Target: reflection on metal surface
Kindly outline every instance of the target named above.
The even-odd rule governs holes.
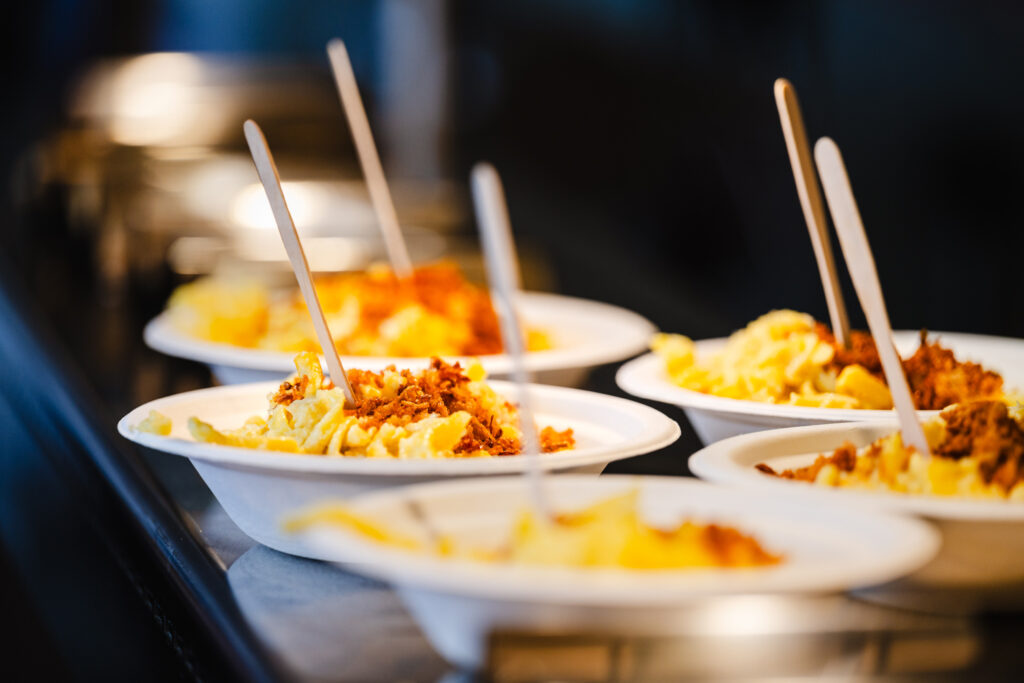
[[[282,185],[292,217],[300,231],[319,226],[334,225],[339,233],[364,233],[375,228],[376,219],[365,195],[360,196],[343,185],[309,181],[284,181]],[[246,228],[273,231],[276,227],[267,199],[260,185],[253,183],[240,190],[231,203],[230,218],[236,225]]]
[[[198,275],[210,273],[243,273],[251,276],[268,278],[271,284],[290,273],[284,248],[275,231],[249,233],[237,239],[212,236],[178,237],[168,247],[167,260],[173,272],[183,275]],[[303,238],[311,270],[319,272],[337,272],[358,270],[375,261],[382,261],[385,257],[382,246],[377,240],[349,237],[313,236]],[[416,231],[409,237],[410,249],[420,261],[438,260],[445,252],[445,239],[425,231]],[[283,282],[291,282],[290,277],[284,277]]]
[[[127,62],[117,69],[110,85],[111,115],[107,123],[110,136],[113,141],[126,145],[144,145],[165,144],[181,138],[203,121],[203,102],[198,88],[202,75],[202,65],[198,57],[183,53],[156,53],[142,56]]]
[[[912,676],[916,680],[928,680],[930,675],[938,678],[983,676],[986,664],[980,656],[982,640],[966,621],[919,616],[903,628],[889,629],[881,624],[891,618],[899,623],[906,613],[878,609],[871,628],[854,619],[835,624],[836,630],[820,629],[817,622],[801,620],[790,623],[783,633],[769,627],[768,633],[756,633],[746,627],[739,627],[733,635],[696,630],[675,636],[630,637],[602,634],[553,634],[501,633],[492,635],[488,669],[489,680],[511,682],[543,680],[664,681],[721,679],[753,681],[806,680],[822,681],[885,680],[894,675]]]
[[[818,681],[891,680],[891,676],[906,676],[913,680],[990,680],[997,670],[981,655],[985,634],[968,619],[930,616],[869,605],[839,595],[819,598],[750,596],[709,600],[694,605],[694,619],[676,636],[632,637],[605,634],[504,632],[491,635],[485,679],[505,683],[560,680],[587,681],[666,681],[722,679],[752,681]],[[256,546],[231,567],[227,575],[243,610],[261,640],[300,677],[320,680],[423,679],[427,672],[439,677],[445,666],[423,638],[396,595],[387,586],[325,564],[284,555]],[[472,674],[449,672],[443,681],[478,680]],[[731,622],[749,618],[758,621],[748,625]]]
[[[382,244],[325,59],[308,62],[193,53],[156,53],[96,62],[86,70],[71,94],[66,126],[38,149],[33,192],[40,195],[48,185],[64,187],[70,224],[85,238],[108,295],[123,294],[129,282],[167,287],[166,274],[194,275],[227,270],[274,278],[288,270],[283,250],[274,240],[270,212],[242,143],[241,124],[247,117],[258,120],[274,144],[292,211],[303,238],[317,240],[311,255],[316,270],[354,270],[383,258]],[[390,177],[400,222],[406,228],[414,260],[428,260],[452,252],[452,238],[466,228],[461,186],[436,176],[419,175],[411,182],[399,170]]]
[[[232,261],[248,262],[252,267],[244,269],[248,272],[255,271],[262,264],[285,264],[286,254],[276,233],[265,235],[255,235],[232,246],[234,242],[218,238],[204,237],[179,237],[168,248],[168,261],[174,271],[183,275],[191,275],[238,270],[236,263],[234,268]],[[374,257],[365,243],[354,239],[338,237],[310,237],[303,240],[307,246],[310,269],[320,272],[347,271],[362,267]],[[274,268],[285,273],[286,268]]]
[[[695,619],[699,631],[707,635],[724,636],[738,636],[777,633],[791,627],[798,616],[801,605],[799,601],[768,596],[739,596],[723,598],[707,604],[697,611]]]

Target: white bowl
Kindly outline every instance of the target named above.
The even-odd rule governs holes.
[[[369,490],[449,478],[489,476],[524,472],[536,456],[513,456],[455,459],[386,459],[301,455],[194,442],[186,429],[189,416],[197,416],[219,428],[239,427],[249,416],[266,414],[267,396],[279,386],[274,382],[203,389],[155,400],[133,410],[118,422],[118,430],[125,438],[156,450],[188,458],[235,524],[256,541],[282,552],[318,559],[339,559],[315,554],[299,537],[284,532],[280,523],[284,514],[324,499],[344,499]],[[658,411],[632,401],[574,389],[531,385],[529,390],[538,424],[562,429],[572,427],[578,444],[575,449],[538,456],[543,470],[600,473],[609,462],[661,449],[677,439],[681,431],[676,423]],[[148,416],[153,409],[172,419],[173,430],[169,438],[141,432],[132,428]],[[489,383],[501,394],[514,400],[518,392],[513,384],[497,381]]]
[[[666,635],[686,632],[691,609],[707,597],[746,594],[816,594],[843,591],[890,581],[916,569],[930,559],[938,549],[938,537],[930,527],[914,520],[852,511],[828,505],[808,516],[806,508],[784,498],[753,495],[684,478],[619,476],[589,477],[560,476],[545,480],[545,488],[555,509],[570,510],[638,487],[642,513],[651,523],[669,525],[685,517],[731,525],[754,535],[767,549],[787,555],[782,565],[755,569],[646,571],[501,566],[404,552],[324,524],[305,533],[323,554],[358,556],[365,562],[345,568],[391,582],[436,650],[450,662],[473,669],[482,665],[488,636],[497,630],[557,633],[601,632],[625,635]],[[426,518],[434,531],[477,543],[489,543],[508,535],[517,514],[531,502],[524,478],[505,477],[475,481],[441,482],[368,494],[349,502],[355,512],[386,522],[390,528],[423,538],[427,532],[417,513]]]
[[[703,443],[708,444],[737,435],[770,429],[839,422],[874,421],[891,418],[893,411],[825,408],[783,405],[721,397],[685,389],[671,382],[665,370],[664,361],[651,352],[623,365],[615,379],[623,390],[635,396],[681,406]],[[971,360],[1002,374],[1006,389],[1024,389],[1024,340],[962,333],[930,332],[929,339],[939,341],[954,352],[959,360]],[[918,346],[919,331],[896,331],[895,336],[898,349],[905,356],[912,354]],[[722,338],[697,341],[698,355],[708,355],[722,348],[727,340]],[[934,415],[938,411],[919,411],[922,419]]]
[[[518,308],[527,324],[550,333],[554,348],[526,354],[527,369],[535,374],[537,383],[565,386],[576,386],[582,383],[591,369],[603,364],[620,361],[646,349],[655,327],[639,315],[619,307],[581,299],[542,293],[523,293]],[[171,325],[167,314],[163,313],[148,323],[144,331],[144,340],[148,346],[165,354],[206,363],[221,384],[234,384],[279,379],[294,372],[294,353],[262,350],[206,341],[183,334]],[[430,358],[410,358],[343,356],[341,361],[347,366],[376,371],[394,363],[399,367],[416,368],[429,366]],[[506,354],[482,355],[478,359],[491,376],[508,376],[512,362]]]
[[[753,468],[762,461],[777,470],[808,465],[819,453],[830,453],[847,440],[859,448],[899,429],[895,420],[880,422],[819,425],[743,435],[717,442],[692,455],[688,463],[693,472],[704,479],[754,492],[784,496],[817,511],[818,506],[845,504],[862,510],[878,510],[920,517],[934,524],[943,535],[943,549],[929,565],[875,597],[886,602],[933,611],[965,613],[981,610],[1024,609],[1024,504],[1007,501],[918,496],[887,492],[831,488],[769,476]]]

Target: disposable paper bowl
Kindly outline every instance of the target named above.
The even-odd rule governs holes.
[[[324,499],[345,499],[368,490],[452,478],[491,476],[524,472],[534,457],[545,471],[600,473],[609,462],[657,450],[674,442],[681,433],[677,424],[660,412],[632,401],[574,389],[531,385],[529,391],[538,424],[573,429],[578,444],[575,449],[536,456],[513,456],[455,459],[385,459],[299,455],[194,442],[187,431],[187,419],[194,415],[220,428],[240,427],[249,416],[266,414],[267,396],[278,388],[278,383],[262,383],[205,389],[162,398],[138,407],[119,421],[118,430],[126,438],[152,449],[188,458],[232,520],[251,538],[281,552],[319,559],[339,559],[314,553],[299,537],[284,532],[280,524],[284,514]],[[137,431],[133,427],[155,410],[172,419],[173,432],[168,438]],[[490,383],[499,393],[515,401],[517,394],[515,384],[496,381]]]
[[[661,358],[651,352],[623,365],[617,373],[616,381],[623,390],[638,397],[664,402],[681,407],[703,443],[710,444],[732,436],[770,429],[840,422],[875,421],[891,418],[892,411],[825,408],[781,405],[720,397],[689,390],[673,384],[668,377]],[[962,333],[930,332],[929,339],[936,339],[955,353],[958,359],[977,362],[1001,374],[1008,389],[1024,389],[1024,340]],[[905,356],[912,354],[918,346],[919,332],[898,330],[895,334],[898,349]],[[724,346],[726,338],[702,340],[696,343],[699,356],[713,353]],[[919,411],[923,420],[937,411]]]
[[[538,383],[565,386],[576,386],[582,383],[591,369],[601,365],[626,359],[646,349],[655,328],[649,321],[636,314],[616,306],[552,294],[526,293],[521,295],[519,310],[526,323],[551,334],[554,349],[530,352],[526,356],[527,368],[534,373]],[[185,335],[174,328],[165,312],[152,320],[145,328],[144,338],[147,345],[165,354],[208,364],[217,380],[225,385],[279,379],[294,372],[293,353],[253,349],[206,341]],[[400,367],[415,368],[429,366],[430,358],[410,358],[343,356],[341,361],[347,366],[375,370],[394,364]],[[508,376],[512,361],[505,353],[478,357],[488,374],[495,377]]]
[[[683,478],[612,476],[597,478],[566,475],[545,480],[545,489],[555,510],[570,510],[633,489],[639,489],[641,510],[650,523],[669,525],[686,518],[732,525],[755,536],[766,548],[787,555],[784,564],[767,568],[658,571],[516,567],[451,560],[392,549],[324,524],[306,533],[323,554],[355,555],[365,561],[346,568],[385,580],[393,585],[436,650],[454,664],[475,669],[482,664],[488,635],[497,630],[667,635],[687,630],[692,607],[708,597],[759,594],[815,594],[844,591],[890,581],[916,569],[934,556],[939,538],[929,526],[913,520],[825,505],[810,516],[805,507],[781,497],[758,495]],[[354,511],[421,539],[428,533],[416,510],[435,532],[483,544],[507,536],[518,513],[531,503],[525,478],[507,477],[482,480],[436,483],[372,493],[349,502]]]
[[[913,515],[933,523],[943,535],[943,547],[934,561],[903,581],[872,597],[888,602],[933,611],[965,613],[982,610],[1018,610],[1024,608],[1024,504],[997,500],[992,501],[831,488],[772,477],[753,468],[763,461],[777,470],[810,464],[818,453],[830,453],[847,440],[859,448],[898,429],[897,423],[891,419],[883,422],[822,425],[748,434],[719,441],[692,455],[688,463],[692,471],[703,479],[752,492],[784,496],[816,512],[819,506],[845,504],[854,509]]]

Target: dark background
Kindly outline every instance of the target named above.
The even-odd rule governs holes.
[[[1024,8],[1014,2],[720,2],[540,0],[533,2],[451,2],[448,9],[452,103],[442,145],[446,176],[461,182],[477,159],[493,160],[505,178],[516,232],[551,251],[562,291],[629,305],[664,327],[697,336],[725,333],[773,307],[791,307],[823,317],[825,310],[772,99],[773,79],[784,75],[797,86],[811,139],[829,134],[842,148],[873,247],[894,325],[1024,336],[1016,263],[1024,243],[1017,197],[1024,178],[1024,40]],[[95,57],[157,50],[192,50],[301,57],[322,65],[323,44],[334,34],[347,40],[372,110],[379,60],[370,29],[381,9],[378,2],[167,2],[48,2],[14,4],[15,21],[6,23],[8,105],[3,112],[5,172],[29,143],[61,123],[67,85]]]
[[[810,137],[832,136],[843,150],[885,290],[893,326],[1023,336],[1021,189],[1024,178],[1024,6],[1014,2],[786,1],[722,2],[536,0],[525,2],[450,2],[445,9],[451,88],[446,124],[439,139],[443,176],[463,183],[473,162],[488,158],[502,171],[517,236],[549,259],[560,291],[623,305],[646,315],[663,329],[701,337],[725,334],[771,308],[790,307],[826,318],[816,269],[794,188],[772,94],[773,79],[785,75],[799,92]],[[322,46],[335,34],[347,41],[373,117],[382,57],[369,29],[380,16],[382,2],[165,0],[160,2],[54,0],[9,4],[2,27],[4,104],[0,111],[0,267],[18,295],[46,321],[105,400],[122,402],[132,372],[112,370],[143,321],[158,309],[167,289],[132,295],[113,306],[102,297],[86,253],[90,235],[68,230],[59,187],[25,200],[24,171],[34,144],[65,123],[69,86],[96,58],[163,50],[207,51],[307,59],[325,69]],[[137,615],[118,598],[100,558],[75,574],[27,539],[45,532],[89,548],[90,535],[67,522],[78,513],[35,455],[38,442],[19,438],[17,409],[29,388],[5,381],[0,405],[6,445],[0,473],[0,510],[7,521],[0,537],[0,622],[16,635],[0,641],[36,674],[99,671],[107,664],[125,676],[152,675],[159,659],[149,646],[127,647],[121,663],[82,663],[91,646],[106,650],[121,637],[146,641]],[[56,585],[75,586],[94,597],[75,609],[73,590],[53,598]],[[864,322],[846,285],[853,320]]]

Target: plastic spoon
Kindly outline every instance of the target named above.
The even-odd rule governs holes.
[[[413,271],[407,247],[403,237],[390,191],[384,173],[345,44],[336,38],[328,42],[327,50],[338,92],[352,135],[390,261],[394,272],[401,280],[410,277]]]
[[[850,339],[848,315],[839,283],[826,223],[824,208],[799,104],[795,90],[788,80],[781,78],[775,81],[774,90],[777,106],[800,202],[809,232],[828,308],[833,334],[840,345],[848,348]]]
[[[345,397],[345,406],[350,409],[356,406],[354,394],[339,356],[316,293],[308,263],[284,195],[278,171],[263,133],[257,124],[250,119],[244,123],[243,130],[260,179],[272,209],[279,232],[312,320],[320,344],[327,362],[329,373],[333,382],[342,389]]]
[[[840,151],[834,141],[827,137],[817,140],[814,153],[822,183],[845,260],[860,302],[876,344],[883,369],[897,412],[904,443],[913,447],[925,457],[930,457],[930,451],[915,409],[902,364],[895,348],[890,323],[873,257]]]
[[[500,179],[494,167],[487,163],[478,163],[473,167],[471,177],[472,193],[486,262],[489,283],[500,318],[503,342],[512,364],[512,379],[517,385],[519,397],[521,430],[523,435],[523,454],[531,457],[530,465],[525,471],[530,482],[534,504],[543,517],[551,519],[551,510],[544,491],[542,469],[538,460],[540,448],[528,386],[529,378],[524,359],[524,338],[514,304],[519,288],[518,270],[507,207]]]

